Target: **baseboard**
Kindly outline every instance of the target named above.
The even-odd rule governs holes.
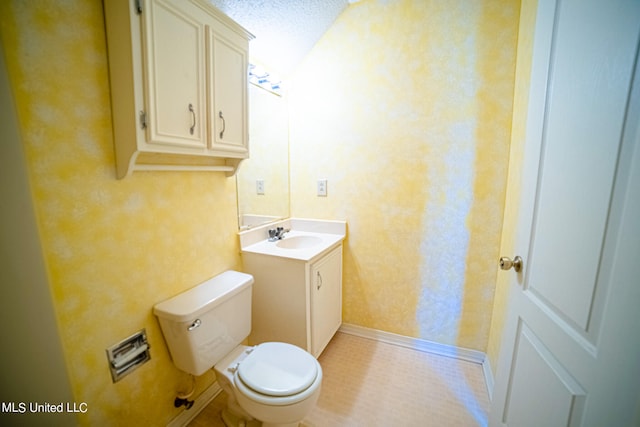
[[[493,387],[493,377],[490,365],[485,353],[480,351],[463,348],[405,336],[350,324],[342,324],[339,331],[344,333],[404,347],[416,350],[475,363],[481,364],[489,397],[491,400]]]
[[[492,398],[494,386],[494,378],[489,360],[490,359],[486,358],[482,364],[483,372],[485,379],[489,400],[492,401]]]
[[[216,381],[195,399],[192,407],[183,411],[166,425],[168,427],[184,427],[190,422],[214,399],[222,390],[217,381]]]
[[[486,357],[485,353],[475,350],[467,349],[416,338],[409,337],[355,325],[347,324],[343,324],[339,330],[345,333],[409,348],[421,351],[481,364],[483,364]]]

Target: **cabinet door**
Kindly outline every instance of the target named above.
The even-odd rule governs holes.
[[[341,324],[342,320],[342,247],[340,246],[311,266],[311,352],[316,358],[320,355]]]
[[[187,11],[166,0],[150,0],[146,4],[143,20],[143,47],[146,67],[144,71],[146,88],[147,130],[147,143],[207,149],[206,128],[206,66],[204,25]]]
[[[248,153],[247,136],[247,48],[238,43],[233,42],[230,37],[226,37],[224,33],[212,28],[209,32],[212,78],[211,89],[212,109],[210,119],[212,123],[211,149],[235,157],[247,157]]]

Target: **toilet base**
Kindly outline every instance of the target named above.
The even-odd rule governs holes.
[[[240,406],[234,396],[233,391],[230,387],[230,385],[226,380],[223,376],[219,382],[222,388],[227,395],[227,402],[226,407],[222,410],[221,417],[226,427],[261,427],[262,423],[251,416],[242,408]]]
[[[266,423],[262,423],[256,419],[248,420],[241,415],[237,415],[227,408],[222,410],[221,417],[226,427],[298,427],[299,423],[278,424]]]
[[[221,417],[226,427],[259,427],[263,424],[256,419],[248,420],[242,416],[234,414],[232,411],[227,408],[222,410]]]

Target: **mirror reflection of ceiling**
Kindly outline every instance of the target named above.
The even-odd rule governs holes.
[[[250,44],[251,57],[262,62],[272,70],[285,78],[292,72],[345,8],[355,0],[209,0],[217,7],[257,37]]]

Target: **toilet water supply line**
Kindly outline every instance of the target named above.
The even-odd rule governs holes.
[[[191,374],[188,374],[190,379],[190,385],[189,390],[185,392],[181,391],[177,391],[177,396],[174,401],[174,406],[177,408],[181,406],[185,406],[187,410],[193,406],[194,402],[193,400],[188,400],[188,398],[192,396],[195,390],[195,376]]]

